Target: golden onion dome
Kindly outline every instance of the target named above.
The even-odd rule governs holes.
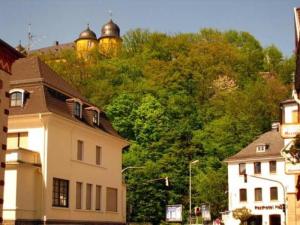
[[[76,41],[80,40],[87,39],[97,40],[96,34],[91,30],[90,31],[89,25],[88,25],[86,30],[82,31],[79,36],[79,37]]]
[[[110,19],[110,21],[104,25],[103,26],[101,30],[101,37],[99,38],[109,37],[113,37],[120,38],[120,30],[119,26],[112,21],[112,19]]]

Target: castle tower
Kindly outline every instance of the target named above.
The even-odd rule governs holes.
[[[112,21],[112,19],[110,19],[110,21],[103,26],[101,30],[101,36],[99,39],[99,50],[101,54],[106,55],[115,56],[120,48],[122,43],[122,40],[120,36],[120,30],[119,26]]]
[[[98,44],[96,35],[91,29],[90,31],[89,25],[88,25],[86,30],[82,31],[79,36],[79,38],[75,40],[75,44],[77,55],[80,57],[87,58],[89,52],[90,53]]]

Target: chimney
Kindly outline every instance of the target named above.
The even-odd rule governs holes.
[[[272,122],[271,126],[272,130],[271,128],[272,131],[277,131],[278,133],[280,124],[279,122]]]

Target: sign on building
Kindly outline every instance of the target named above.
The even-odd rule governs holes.
[[[176,205],[167,205],[166,210],[166,221],[169,222],[182,222],[182,205],[180,204]]]
[[[280,130],[281,128],[281,136],[284,138],[292,138],[296,137],[296,135],[300,133],[300,124],[282,124]]]

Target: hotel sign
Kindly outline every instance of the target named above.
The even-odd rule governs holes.
[[[282,124],[280,130],[281,128],[281,136],[284,138],[293,138],[298,134],[300,133],[300,124]]]
[[[270,210],[279,209],[283,210],[284,208],[284,204],[279,204],[281,205],[274,205],[260,206],[255,206],[255,210]]]
[[[12,57],[8,57],[10,56],[4,54],[4,52],[0,50],[0,70],[2,70],[10,74],[11,74],[11,70],[12,64],[15,60],[16,59]]]
[[[294,163],[286,161],[285,164],[285,172],[288,174],[299,174],[300,170],[300,163]]]

